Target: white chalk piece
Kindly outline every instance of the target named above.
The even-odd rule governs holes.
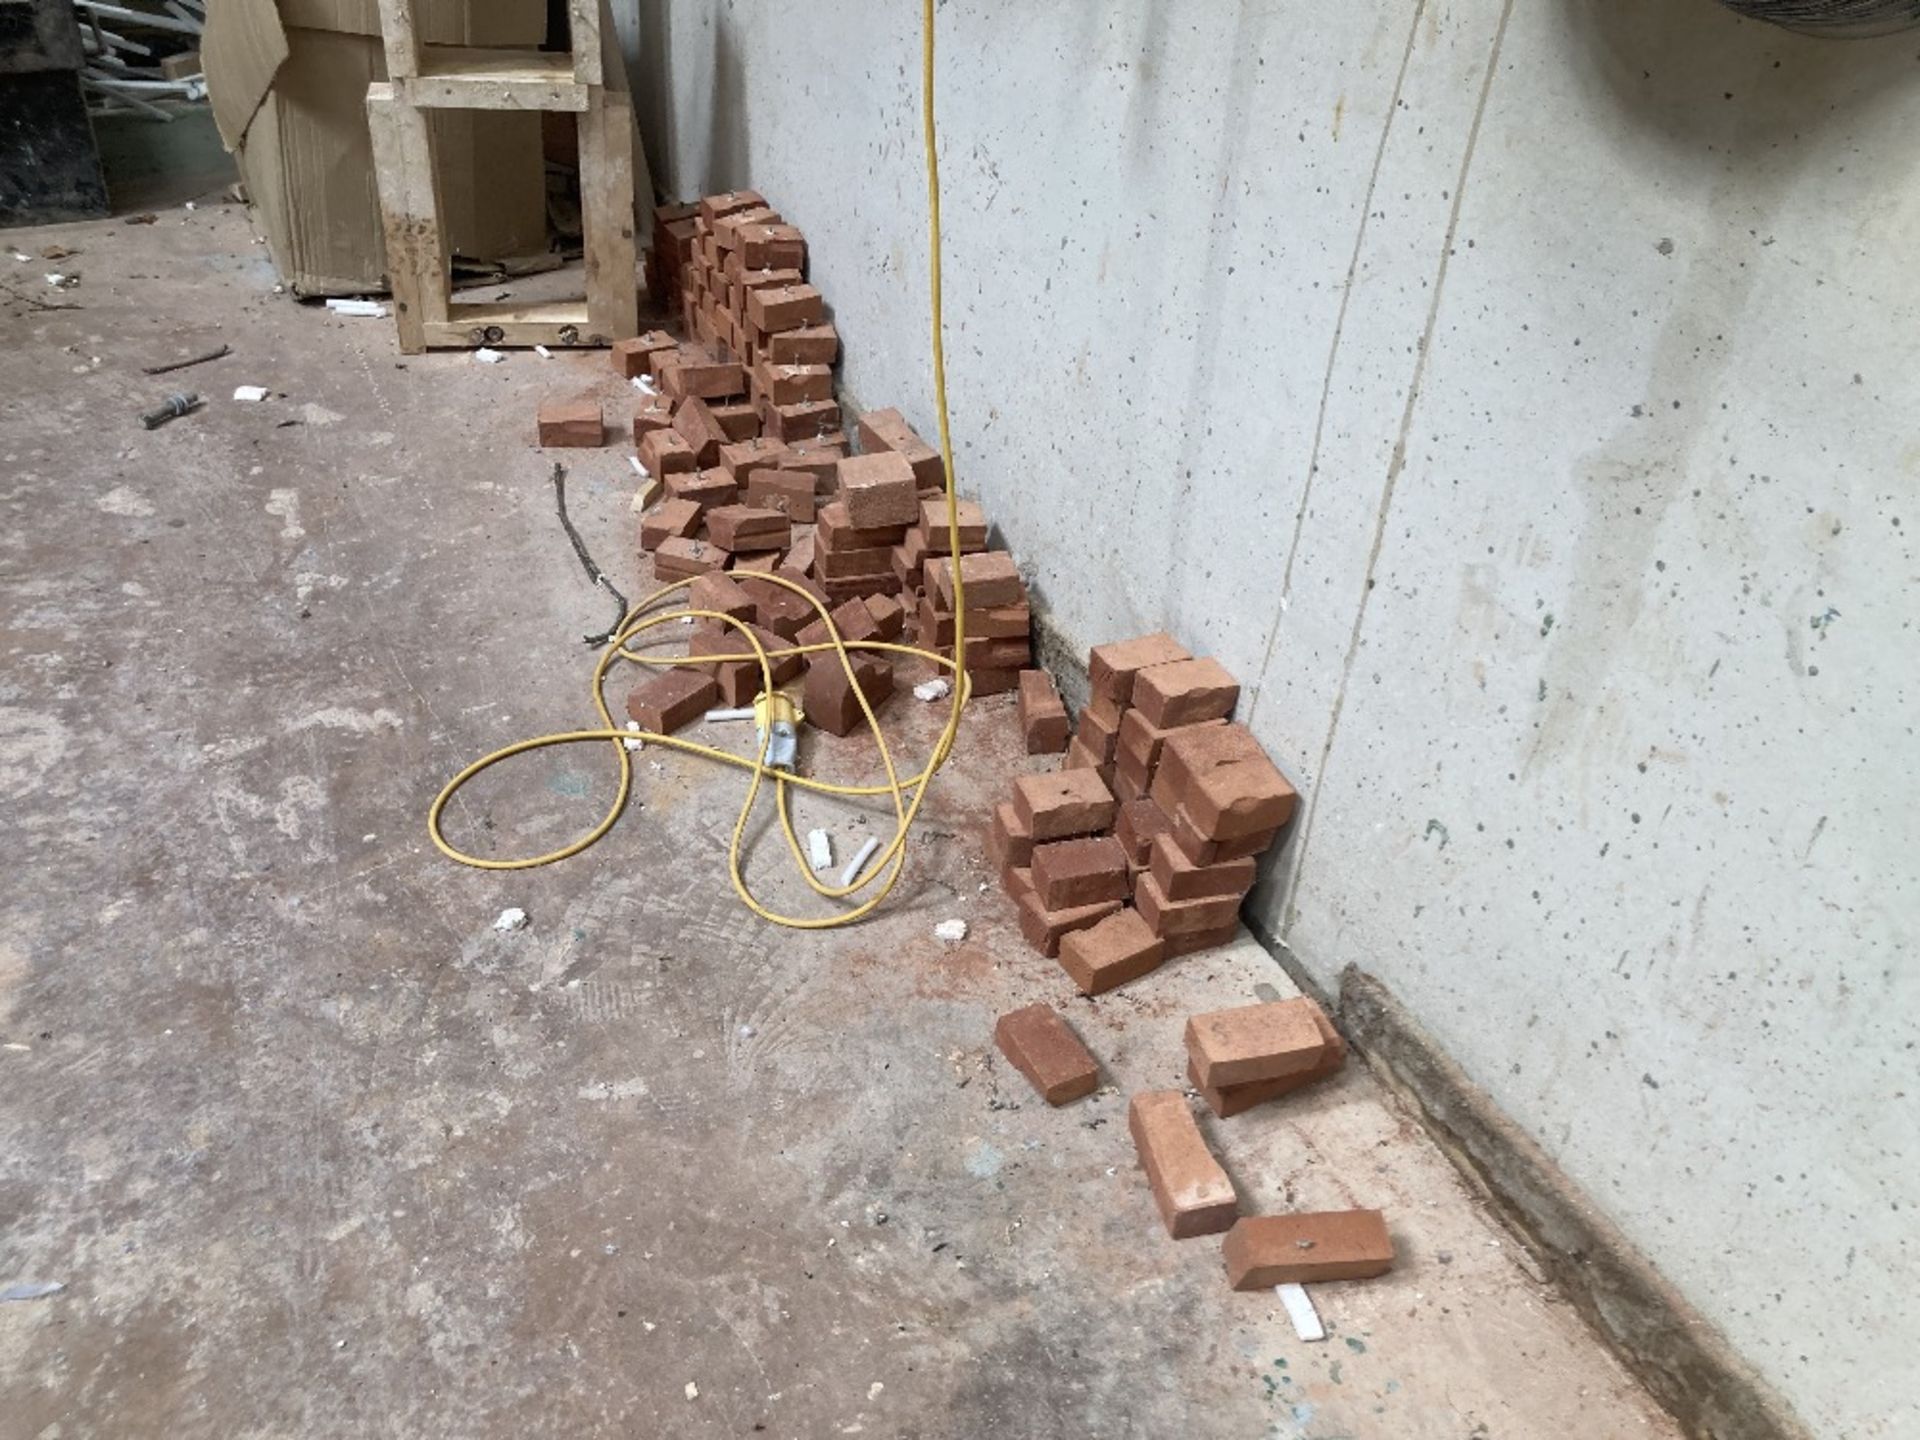
[[[827,831],[817,828],[809,831],[807,839],[810,866],[816,873],[832,867],[832,852],[831,837]]]
[[[235,387],[232,397],[234,401],[253,403],[264,401],[270,393],[266,387],[253,385],[243,385]]]
[[[483,347],[472,352],[476,363],[495,364],[502,363],[506,357],[504,353]]]
[[[968,932],[968,925],[964,920],[955,918],[940,922],[935,928],[935,937],[943,942],[954,943],[966,940]]]
[[[62,1292],[67,1288],[63,1282],[43,1281],[39,1282],[17,1282],[0,1289],[0,1302],[15,1302],[47,1298]]]
[[[913,690],[914,698],[927,702],[933,702],[947,697],[951,692],[950,682],[942,676],[917,684]]]
[[[684,1392],[687,1400],[692,1401],[699,1399],[700,1392],[697,1383],[690,1381],[684,1386]]]
[[[725,722],[753,720],[755,711],[750,707],[742,708],[718,708],[709,710],[704,717],[708,722]]]
[[[631,383],[636,389],[649,396],[656,395],[658,392],[646,375],[631,377]]]
[[[528,915],[522,908],[511,907],[501,911],[493,925],[494,930],[501,932],[510,932],[525,928],[528,923]]]
[[[543,345],[536,344],[534,347],[535,353],[543,359],[552,359],[552,353],[548,348]]]
[[[630,464],[640,478],[644,481],[652,478],[650,474],[637,456],[631,455],[627,457]]]
[[[355,318],[386,318],[390,313],[388,307],[381,302],[367,299],[335,298],[326,300],[326,308],[332,313]]]
[[[635,752],[644,748],[645,740],[637,735],[633,738],[628,739],[623,742],[626,751]],[[633,732],[639,732],[642,728],[638,721],[629,720],[626,724],[626,730]]]
[[[869,836],[841,874],[840,883],[842,887],[850,886],[860,875],[867,862],[880,847],[879,837]]]
[[[1304,1286],[1297,1283],[1282,1283],[1275,1287],[1277,1296],[1285,1309],[1299,1339],[1305,1342],[1325,1341],[1326,1332],[1315,1307]]]

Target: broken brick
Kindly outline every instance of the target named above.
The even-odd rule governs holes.
[[[920,500],[918,512],[918,528],[923,537],[925,553],[945,555],[953,553],[946,501],[938,497]],[[975,553],[986,549],[988,528],[984,512],[977,503],[958,499],[955,503],[960,553]]]
[[[642,517],[640,528],[640,548],[645,551],[655,551],[662,542],[670,538],[690,538],[696,533],[701,521],[701,509],[692,502],[670,497]]]
[[[1089,655],[1089,682],[1092,693],[1108,698],[1123,706],[1130,702],[1135,675],[1145,668],[1189,658],[1188,652],[1166,633],[1156,633],[1093,647]]]
[[[1005,879],[1009,871],[1017,868],[1024,869],[1030,866],[1033,847],[1032,835],[1024,827],[1011,803],[1002,802],[994,808],[989,828],[988,852],[997,872]]]
[[[858,427],[862,452],[891,451],[905,459],[913,471],[917,490],[922,491],[944,489],[944,470],[939,451],[920,437],[911,427],[897,409],[891,408],[862,415]]]
[[[1134,903],[1154,932],[1164,937],[1218,930],[1236,921],[1242,896],[1230,895],[1175,901],[1162,891],[1150,870],[1137,874],[1133,895]]]
[[[1130,698],[1131,705],[1141,711],[1147,722],[1164,729],[1230,716],[1239,696],[1239,685],[1232,675],[1215,660],[1201,657],[1146,667],[1135,676]]]
[[[1060,941],[1058,961],[1081,993],[1089,996],[1103,993],[1151,972],[1164,961],[1165,945],[1133,908],[1122,908],[1092,926],[1066,934]]]
[[[1120,901],[1112,900],[1055,910],[1046,910],[1033,890],[1030,873],[1018,898],[1018,921],[1024,937],[1035,950],[1049,958],[1057,956],[1060,944],[1066,935],[1097,923],[1120,908]]]
[[[1030,867],[1035,893],[1044,910],[1063,910],[1102,902],[1125,900],[1128,888],[1128,870],[1126,854],[1119,842],[1110,836],[1073,838],[1035,845]]]
[[[1189,861],[1170,836],[1163,833],[1152,842],[1149,864],[1158,889],[1171,902],[1230,896],[1242,899],[1251,888],[1257,876],[1253,858],[1234,859],[1206,866],[1198,866]]]
[[[1018,719],[1028,755],[1059,753],[1068,741],[1068,714],[1051,675],[1045,670],[1030,669],[1021,671],[1018,704]]]
[[[849,734],[866,719],[838,654],[830,652],[813,657],[808,664],[803,696],[805,720],[838,737]],[[860,690],[875,711],[893,692],[893,667],[875,654],[856,652],[848,656]]]

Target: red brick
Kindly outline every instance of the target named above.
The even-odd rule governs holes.
[[[1114,773],[1110,784],[1116,796],[1123,804],[1146,798],[1146,788],[1124,768],[1127,762],[1124,756],[1114,765]]]
[[[1189,658],[1186,650],[1164,632],[1095,646],[1089,653],[1089,681],[1092,692],[1123,705],[1130,703],[1135,674],[1148,667]]]
[[[602,446],[605,438],[600,402],[592,397],[570,399],[548,399],[540,403],[537,414],[537,444],[542,447],[557,448],[588,448]]]
[[[615,341],[610,349],[610,357],[614,370],[628,380],[648,373],[651,359],[656,353],[673,350],[678,343],[664,331],[654,330],[638,337]]]
[[[705,196],[698,203],[698,216],[710,226],[722,217],[740,211],[765,207],[766,202],[758,192],[751,190],[737,190]]]
[[[670,430],[673,422],[672,400],[663,395],[644,396],[636,406],[633,413],[632,435],[637,447],[650,432],[657,430]]]
[[[897,542],[904,529],[900,525],[862,526],[855,523],[845,501],[836,499],[818,507],[816,516],[818,545],[821,551],[857,551],[888,547]]]
[[[1089,706],[1080,712],[1076,736],[1097,758],[1097,764],[1108,764],[1114,760],[1117,746],[1118,723],[1108,719],[1105,714]]]
[[[791,225],[768,223],[741,227],[738,233],[737,253],[742,270],[790,269],[803,271],[806,263],[806,245],[801,232]]]
[[[988,853],[996,869],[1004,879],[1009,871],[1017,868],[1025,869],[1030,866],[1033,847],[1032,835],[1024,827],[1010,802],[1003,802],[995,807],[989,827]]]
[[[768,436],[792,444],[808,438],[815,438],[839,428],[841,421],[841,411],[836,401],[824,400],[776,406],[763,401],[758,408],[764,432]]]
[[[732,567],[736,572],[770,575],[776,572],[782,563],[785,552],[781,549],[734,551]]]
[[[744,482],[752,470],[782,465],[790,454],[788,448],[777,440],[757,436],[728,443],[720,447],[715,462],[737,483]]]
[[[918,527],[927,554],[946,555],[953,553],[945,498],[933,497],[918,501]],[[988,526],[983,509],[973,501],[957,500],[956,505],[961,554],[986,550]]]
[[[1066,934],[1060,941],[1058,962],[1083,995],[1101,994],[1150,973],[1163,962],[1166,947],[1132,908],[1122,908],[1090,927]]]
[[[1147,722],[1161,728],[1189,725],[1202,721],[1230,717],[1239,696],[1239,684],[1217,661],[1202,657],[1146,667],[1136,675],[1129,700],[1132,706],[1141,711]]]
[[[796,639],[802,630],[815,616],[816,612],[808,597],[756,574],[741,574],[738,579],[742,589],[748,594],[754,605],[754,624],[787,640]],[[789,578],[783,567],[778,573],[784,578]]]
[[[773,333],[767,337],[766,358],[775,363],[785,363],[832,366],[838,358],[839,344],[836,329],[828,323]]]
[[[1211,1153],[1184,1096],[1175,1090],[1136,1093],[1129,1105],[1129,1127],[1157,1208],[1170,1236],[1176,1240],[1228,1230],[1239,1216],[1238,1203],[1230,1179]]]
[[[1190,862],[1196,865],[1211,865],[1264,853],[1278,837],[1278,830],[1261,831],[1227,840],[1212,840],[1200,835],[1183,806],[1177,804],[1169,817],[1168,834]],[[1155,783],[1156,797],[1161,787],[1162,777],[1156,775]]]
[[[1221,1247],[1230,1286],[1237,1291],[1266,1290],[1283,1283],[1309,1283],[1370,1278],[1389,1272],[1394,1262],[1394,1248],[1381,1211],[1359,1209],[1244,1217],[1233,1225]]]
[[[944,469],[938,449],[925,441],[914,431],[896,408],[863,414],[858,425],[862,451],[870,453],[882,450],[892,451],[905,459],[914,472],[917,489],[924,491],[944,489]]]
[[[744,368],[718,351],[699,352],[683,349],[661,366],[659,383],[662,390],[676,400],[691,398],[722,398],[746,394],[747,386]]]
[[[724,573],[709,573],[697,577],[688,588],[687,608],[722,613],[741,620],[751,621],[754,615],[753,599],[731,575]]]
[[[750,324],[760,331],[770,333],[818,325],[824,320],[824,305],[820,292],[811,285],[802,284],[783,287],[770,287],[753,291],[748,296],[747,317]]]
[[[711,220],[711,231],[716,246],[723,252],[732,252],[740,243],[741,232],[744,228],[781,221],[778,212],[764,204],[739,209]]]
[[[1235,942],[1239,934],[1239,926],[1237,918],[1213,929],[1165,936],[1167,957],[1171,959],[1218,948]],[[1135,878],[1137,890],[1139,876]]]
[[[1051,675],[1043,669],[1030,669],[1021,671],[1018,706],[1018,718],[1027,754],[1055,754],[1064,747],[1068,738],[1068,715]]]
[[[704,400],[694,397],[680,404],[675,412],[673,428],[686,442],[694,454],[696,465],[702,468],[717,465],[721,447],[731,441]]]
[[[959,557],[959,572],[969,609],[1024,604],[1027,598],[1026,589],[1011,555],[1003,551],[990,551]],[[952,557],[929,557],[924,564],[928,588],[944,609],[956,609]]]
[[[995,1025],[995,1043],[1009,1062],[1021,1072],[1050,1106],[1059,1106],[1088,1095],[1099,1085],[1097,1062],[1068,1024],[1052,1007],[1041,1002],[1000,1016]]]
[[[1344,1065],[1347,1055],[1347,1044],[1317,1005],[1314,1016],[1325,1046],[1320,1061],[1311,1069],[1287,1076],[1232,1086],[1210,1087],[1205,1084],[1197,1064],[1189,1057],[1188,1072],[1190,1081],[1217,1116],[1227,1118],[1284,1096],[1336,1073]]]
[[[1160,727],[1149,721],[1143,711],[1131,708],[1124,711],[1120,720],[1117,738],[1117,752],[1135,754],[1151,778],[1151,771],[1158,763],[1164,741],[1179,729],[1224,725],[1225,721],[1217,720],[1198,722],[1196,726],[1178,727]]]
[[[1149,869],[1137,875],[1133,895],[1134,902],[1155,932],[1165,937],[1217,930],[1235,922],[1242,897],[1231,895],[1184,900],[1173,900],[1165,894]]]
[[[758,394],[776,406],[789,406],[807,402],[828,401],[832,399],[832,372],[828,366],[776,365],[762,360],[754,369],[752,378]]]
[[[1193,866],[1169,835],[1163,834],[1152,843],[1149,864],[1159,893],[1174,902],[1220,897],[1243,898],[1255,881],[1255,861],[1251,858],[1236,859],[1205,866]]]
[[[844,505],[851,524],[859,529],[880,529],[913,526],[920,514],[911,468],[899,455],[884,451],[876,454],[853,456],[840,461],[837,468],[838,502]]]
[[[747,504],[776,511],[799,523],[811,523],[816,515],[813,477],[805,472],[771,468],[760,468],[747,472],[744,495]]]
[[[635,688],[627,698],[628,716],[650,732],[669,734],[700,718],[718,699],[718,691],[710,675],[689,668],[662,669]]]
[[[1058,910],[1047,910],[1032,889],[1030,875],[1018,900],[1018,919],[1023,936],[1036,951],[1050,958],[1057,956],[1060,943],[1066,935],[1097,923],[1121,908],[1118,901],[1099,902]]]
[[[1185,1043],[1203,1085],[1220,1088],[1300,1074],[1314,1069],[1323,1058],[1327,1043],[1316,1017],[1320,1007],[1305,996],[1191,1015],[1185,1028]]]
[[[1118,807],[1114,828],[1114,832],[1134,865],[1145,865],[1149,859],[1152,840],[1168,828],[1169,822],[1163,811],[1148,798],[1122,802]]]
[[[1209,840],[1226,841],[1273,832],[1286,824],[1294,812],[1298,795],[1270,760],[1263,757],[1205,770],[1181,790],[1181,808],[1190,819],[1196,833]]]
[[[706,512],[708,534],[713,543],[731,552],[782,550],[792,536],[789,518],[779,511],[737,504],[714,507]]]
[[[1117,840],[1107,836],[1066,839],[1035,846],[1031,862],[1032,880],[1037,898],[1045,910],[1061,910],[1127,898],[1128,869],[1125,851]]]
[[[891,596],[879,595],[865,597],[864,602],[873,618],[878,638],[889,641],[899,640],[904,633],[905,623],[905,610],[900,600]]]
[[[878,638],[878,626],[864,599],[857,598],[845,601],[834,607],[830,613],[834,628],[844,640],[855,641]],[[799,632],[797,639],[801,645],[825,644],[830,641],[829,627],[824,619],[816,617]]]
[[[654,573],[662,583],[691,578],[701,574],[726,569],[728,557],[726,552],[702,540],[672,537],[662,540],[654,552]]]
[[[814,657],[808,662],[803,698],[806,721],[837,736],[846,736],[866,721],[838,655],[831,652]],[[849,656],[862,693],[876,712],[893,691],[893,667],[875,654],[857,653]]]
[[[1032,652],[1029,640],[1025,637],[1001,639],[969,635],[966,640],[964,661],[969,673],[979,670],[1010,670],[1015,672],[1015,688],[1018,683],[1018,674],[1023,672],[1032,665]]]
[[[640,461],[650,475],[663,480],[672,474],[694,472],[697,468],[694,453],[681,436],[671,428],[650,430],[637,441]]]
[[[1101,761],[1097,753],[1088,746],[1081,737],[1076,736],[1070,741],[1062,762],[1063,769],[1081,769],[1090,770],[1098,774],[1103,782],[1111,786],[1114,776],[1112,766]]]
[[[731,443],[738,443],[758,437],[761,427],[761,421],[755,408],[745,400],[712,400],[706,402],[710,415]]]
[[[1014,782],[1013,803],[1021,821],[1037,843],[1105,831],[1114,823],[1115,803],[1107,787],[1096,774],[1085,770],[1064,771],[1022,776]]]
[[[984,607],[969,606],[966,613],[966,629],[969,639],[1006,638],[1026,638],[1031,631],[1031,610],[1029,604]],[[955,635],[955,618],[952,612],[941,608],[932,597],[923,597],[919,607],[919,643],[925,646],[951,646]]]
[[[723,469],[714,467],[698,471],[686,470],[669,473],[664,479],[667,492],[676,498],[690,501],[700,507],[703,517],[713,509],[735,503],[738,488]]]
[[[642,550],[653,551],[665,540],[671,538],[690,538],[696,533],[701,522],[701,509],[692,502],[670,497],[643,516],[640,528],[640,545]]]
[[[1027,662],[1023,662],[1021,666],[1003,669],[968,666],[966,671],[973,696],[977,698],[1012,692],[1018,688],[1018,677]]]

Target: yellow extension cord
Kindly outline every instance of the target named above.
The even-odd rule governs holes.
[[[949,757],[971,689],[963,664],[928,649],[875,641],[849,641],[841,636],[827,608],[800,585],[776,574],[757,576],[803,596],[827,626],[827,642],[768,651],[746,624],[719,612],[678,609],[649,613],[663,598],[687,588],[688,581],[660,588],[629,611],[594,667],[591,693],[603,727],[531,737],[490,753],[461,770],[440,790],[427,815],[432,843],[449,858],[482,870],[521,870],[558,862],[584,851],[613,828],[631,796],[633,772],[627,740],[638,738],[747,770],[752,777],[728,847],[733,888],[751,911],[774,923],[802,929],[826,929],[860,920],[885,900],[904,869],[907,839],[935,774]],[[605,700],[606,674],[617,659],[650,666],[757,661],[765,694],[774,693],[769,660],[830,651],[842,666],[877,746],[887,779],[884,785],[852,786],[833,784],[772,769],[764,763],[774,734],[769,723],[757,755],[742,756],[668,734],[619,728]],[[563,848],[538,856],[500,860],[470,855],[454,847],[442,833],[444,810],[455,794],[480,773],[514,756],[539,749],[583,742],[612,743],[619,765],[618,791],[605,815],[592,829]],[[902,781],[871,705],[857,683],[849,651],[883,652],[923,659],[954,672],[951,709],[926,768]],[[844,797],[889,796],[896,813],[896,829],[890,842],[847,885],[827,885],[814,876],[790,815],[791,788]],[[965,604],[942,344],[941,237],[934,101],[934,0],[923,0],[923,132],[928,188],[932,352],[940,447],[945,469],[947,518],[955,607],[954,658],[965,654]],[[822,917],[781,915],[757,902],[742,875],[741,841],[764,780],[772,777],[783,831],[801,876],[818,895],[842,901],[884,878],[877,891],[850,907]],[[689,616],[719,621],[742,633],[751,652],[698,658],[636,654],[627,647],[642,632]]]

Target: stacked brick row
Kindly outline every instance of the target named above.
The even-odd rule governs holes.
[[[1240,687],[1217,661],[1192,657],[1169,636],[1158,634],[1096,647],[1089,660],[1090,698],[1058,772],[1022,777],[993,817],[988,845],[1031,945],[1060,963],[1084,994],[1096,994],[1144,975],[1169,958],[1219,946],[1235,937],[1239,906],[1254,882],[1257,857],[1272,845],[1294,810],[1295,792],[1249,731],[1231,721]],[[1044,679],[1024,682],[1020,715],[1031,753],[1056,750],[1064,734],[1063,709]]]

